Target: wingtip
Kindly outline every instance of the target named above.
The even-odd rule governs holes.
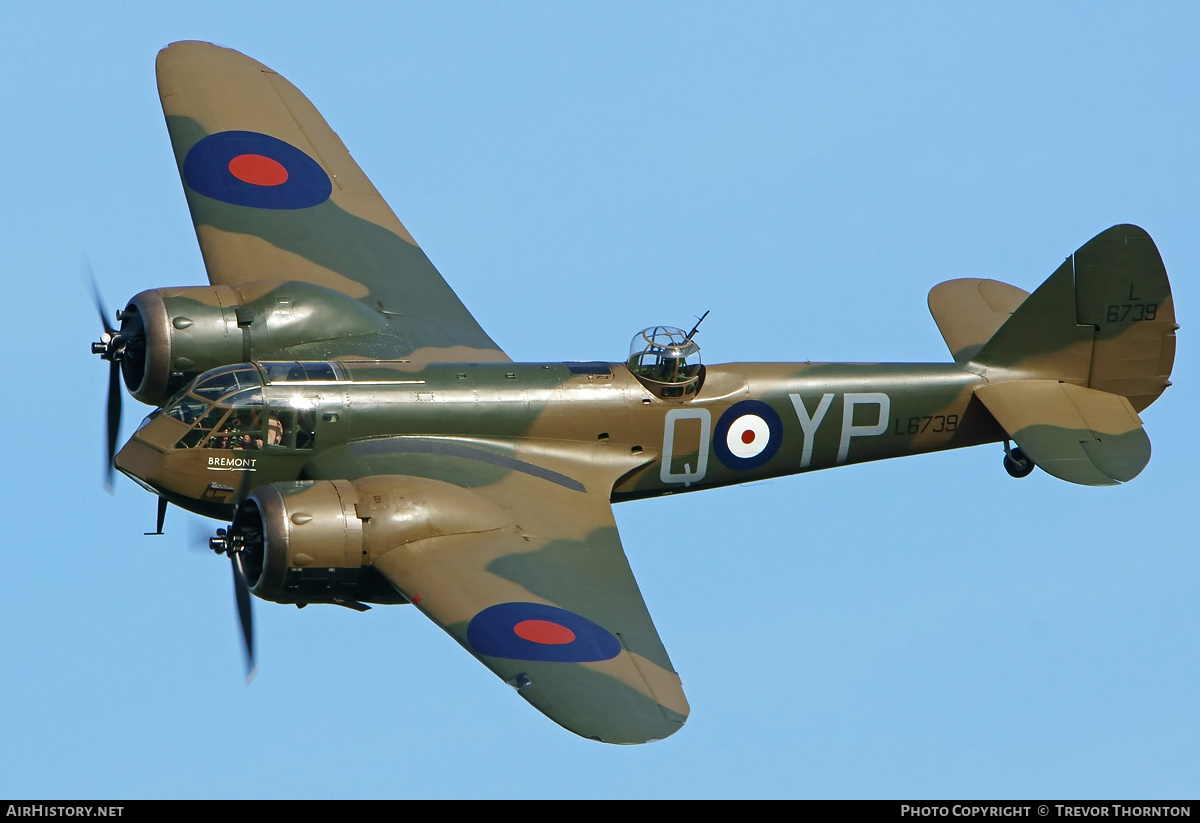
[[[236,49],[206,41],[182,40],[168,44],[158,52],[156,59],[156,72],[162,98],[177,92],[177,86],[191,88],[193,84],[199,82],[203,85],[204,78],[236,76],[240,73],[273,70]]]
[[[180,40],[168,44],[159,51],[156,60],[156,65],[162,66],[176,60],[231,60],[258,62],[236,49],[209,41],[191,40]]]

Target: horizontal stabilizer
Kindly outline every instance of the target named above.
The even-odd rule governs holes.
[[[1113,485],[1131,480],[1141,472],[1150,459],[1151,446],[1140,419],[1128,400],[1122,396],[1052,380],[1017,380],[980,387],[975,393],[1009,435],[1034,463],[1053,476],[1081,485]]]
[[[996,280],[964,278],[943,282],[932,288],[928,296],[929,309],[956,362],[964,362],[972,358],[995,333],[1029,295],[1024,290]]]

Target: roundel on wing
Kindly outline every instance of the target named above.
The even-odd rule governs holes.
[[[533,661],[564,662],[593,662],[607,660],[617,656],[621,650],[620,640],[597,624],[569,611],[549,605],[523,602],[511,602],[494,605],[479,612],[470,621],[467,628],[467,639],[473,649],[480,654],[495,657]]]
[[[782,441],[782,422],[777,412],[767,404],[757,400],[745,400],[733,405],[722,414],[714,429],[713,442],[714,451],[720,462],[728,468],[736,470],[752,469],[763,465],[777,453]]]
[[[192,146],[183,162],[183,178],[193,190],[218,201],[247,207],[279,210],[308,208],[325,202],[332,194],[332,184],[328,175],[314,159],[295,147],[279,139],[260,133],[244,131],[227,131],[206,136]]]

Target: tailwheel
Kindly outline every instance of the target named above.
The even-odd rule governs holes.
[[[1008,448],[1008,442],[1005,440],[1005,455],[1003,461],[1004,468],[1009,475],[1015,478],[1024,478],[1031,474],[1036,466],[1034,462],[1019,448]]]

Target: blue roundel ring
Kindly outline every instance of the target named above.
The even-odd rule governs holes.
[[[722,414],[714,429],[713,448],[718,459],[725,467],[735,470],[747,470],[763,466],[777,453],[782,443],[783,435],[782,422],[777,412],[764,402],[753,400],[744,400],[733,405]]]
[[[491,606],[477,613],[470,621],[467,628],[467,640],[475,651],[483,655],[517,660],[578,663],[603,661],[616,657],[621,651],[620,641],[612,634],[592,621],[563,609],[543,604],[520,602],[509,602]]]
[[[274,210],[299,209],[315,206],[328,200],[332,192],[332,181],[319,164],[304,152],[281,140],[261,133],[242,131],[227,131],[206,136],[193,145],[183,162],[183,178],[193,190],[212,199],[235,205]],[[235,175],[234,170],[248,168],[255,173]]]

